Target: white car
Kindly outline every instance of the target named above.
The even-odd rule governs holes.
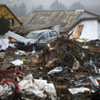
[[[50,41],[53,40],[55,40],[59,34],[59,33],[53,30],[47,29],[44,30],[34,31],[33,31],[29,33],[24,37],[28,39],[32,39],[33,40],[29,41],[29,44],[32,44],[32,48],[36,50],[41,49]]]

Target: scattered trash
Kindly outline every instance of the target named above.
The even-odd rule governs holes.
[[[17,55],[26,55],[25,51],[17,50],[18,51],[14,53]]]
[[[21,91],[28,92],[30,92],[41,98],[45,98],[49,95],[51,99],[52,100],[56,100],[57,98],[56,91],[54,86],[53,83],[47,83],[47,81],[46,80],[34,79],[33,79],[32,75],[29,75],[25,77],[24,80],[22,80],[19,84],[19,88],[20,86]]]
[[[15,33],[9,32],[4,36],[9,38],[10,43],[8,42],[6,49],[1,49],[0,56],[0,82],[1,80],[0,87],[0,98],[2,100],[6,100],[5,98],[6,96],[8,100],[41,100],[39,99],[46,100],[67,100],[65,99],[72,100],[99,100],[99,94],[100,86],[99,88],[100,80],[100,52],[99,41],[96,40],[92,41],[85,42],[84,44],[76,41],[74,39],[70,40],[68,35],[62,35],[57,38],[57,39],[50,42],[40,51],[32,51],[31,49],[32,45],[22,45],[24,44],[22,43],[27,44],[27,43],[26,39],[22,40],[22,36],[21,38],[20,35],[15,35]],[[11,43],[16,46],[16,48],[9,46],[10,44]],[[74,37],[78,38],[78,36],[77,32]],[[30,51],[27,50],[30,49]],[[12,33],[12,38],[11,36]],[[22,49],[17,49],[20,48]]]
[[[3,85],[8,84],[10,84],[12,85],[13,84],[13,86],[16,90],[17,91],[19,92],[20,90],[18,84],[13,80],[8,78],[4,80],[3,79],[3,83],[2,81]],[[12,83],[12,84],[11,84],[11,83]]]
[[[4,89],[2,85],[0,85],[0,95],[3,90]]]
[[[79,60],[78,62],[75,58],[75,63],[74,61],[72,70],[78,70],[78,69],[80,66]]]
[[[11,62],[13,64],[17,66],[19,66],[23,64],[23,61],[19,59],[16,60]]]
[[[0,39],[0,50],[6,50],[8,48],[9,44],[9,40],[7,39]]]
[[[26,62],[28,61],[24,58],[20,59],[24,62]]]
[[[53,75],[57,73],[59,73],[63,71],[63,68],[61,67],[57,67],[48,72],[49,75]]]
[[[99,84],[96,79],[93,78],[93,76],[89,76],[89,78],[94,86],[98,87],[99,85]]]
[[[80,88],[69,88],[68,90],[73,94],[79,94],[77,93],[88,91],[89,93],[90,89],[82,87],[78,87]]]

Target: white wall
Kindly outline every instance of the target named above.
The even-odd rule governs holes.
[[[98,36],[100,40],[100,22],[98,22],[97,26],[98,24]]]
[[[83,30],[81,34],[80,38],[83,38],[91,40],[98,39],[98,31],[97,20],[85,20],[87,21],[83,21],[79,24],[83,24],[84,25]]]
[[[59,34],[60,32],[60,25],[53,25],[55,26],[51,27],[51,29],[57,31]]]

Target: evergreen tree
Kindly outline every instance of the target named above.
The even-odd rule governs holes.
[[[44,6],[40,5],[34,9],[37,11],[43,11],[43,7]]]
[[[82,2],[74,2],[69,9],[72,10],[84,10],[85,8],[83,4],[80,3]]]
[[[19,7],[19,16],[25,16],[27,12],[26,10],[26,6],[23,2]]]
[[[1,17],[0,20],[0,35],[4,35],[7,31],[8,33],[9,28],[10,29],[9,27],[10,23],[9,25],[9,20],[4,18],[5,17]]]
[[[56,0],[51,4],[50,9],[53,10],[65,10],[66,8],[63,4],[58,1],[60,0]]]
[[[15,4],[14,6],[10,6],[11,11],[17,16],[26,16],[27,14],[26,5],[23,3],[20,5],[19,6]]]

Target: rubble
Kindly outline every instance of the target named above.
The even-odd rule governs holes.
[[[63,66],[67,66],[71,68],[72,68],[73,63],[74,64],[76,58],[77,62],[79,62],[77,61],[81,62],[81,59],[80,59],[82,55],[82,48],[74,41],[69,40],[66,36],[61,36],[63,37],[58,37],[57,40],[56,39],[53,43],[52,41],[50,45],[49,43],[50,46],[49,47],[47,46],[43,51],[43,53],[41,53],[39,59],[40,57],[40,61],[39,63],[45,62],[44,63],[44,67],[53,68],[51,67]]]
[[[23,78],[25,79],[23,80],[19,83],[19,88],[20,86],[21,91],[25,92],[29,92],[30,94],[30,92],[41,98],[46,98],[48,94],[50,96],[51,100],[56,100],[57,99],[56,92],[54,85],[51,83],[47,83],[47,81],[46,80],[34,79],[33,78],[31,74],[29,75]]]
[[[61,35],[55,40],[48,43],[44,49],[40,51],[35,52],[37,51],[28,52],[20,50],[17,48],[8,47],[5,52],[0,52],[1,54],[4,53],[3,56],[0,57],[0,82],[1,80],[0,87],[0,95],[3,94],[0,97],[1,100],[4,100],[5,96],[5,95],[11,93],[8,91],[12,91],[11,94],[6,96],[6,98],[12,98],[8,100],[67,100],[97,100],[95,99],[96,97],[95,96],[99,95],[99,91],[100,77],[100,55],[99,48],[97,45],[98,51],[97,49],[95,50],[91,49],[92,45],[90,47],[90,44],[86,43],[81,43],[74,40],[70,40],[68,35]],[[3,84],[4,80],[6,80],[7,85]],[[12,44],[15,44],[15,40],[14,43]]]

